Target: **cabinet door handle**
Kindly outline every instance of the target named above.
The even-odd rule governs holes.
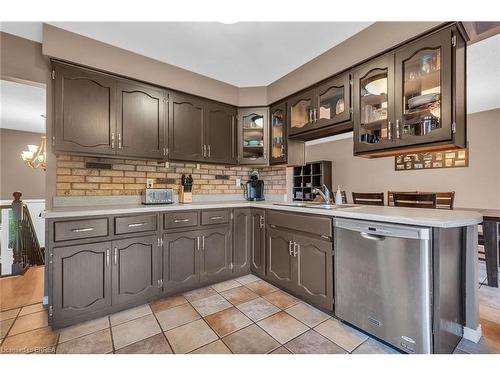
[[[388,121],[387,126],[387,134],[388,132],[387,136],[388,140],[392,140],[392,125],[391,121]]]
[[[214,220],[220,220],[224,218],[221,216],[214,216],[209,219]]]
[[[121,149],[122,148],[121,133],[118,133],[118,149]]]
[[[111,148],[114,149],[115,147],[115,134],[113,131],[111,134]]]
[[[142,222],[138,223],[132,223],[128,224],[128,227],[139,227],[143,226],[147,224],[146,222]]]
[[[175,218],[174,223],[183,223],[188,222],[191,220],[189,219],[176,219]]]
[[[210,159],[211,155],[211,145],[208,145],[208,156]]]
[[[78,228],[72,229],[72,232],[77,232],[75,233],[84,232],[89,232],[94,230],[96,228],[92,227],[88,227],[86,228]]]
[[[312,123],[313,122],[313,118],[312,111],[310,108],[309,113],[309,123]]]
[[[106,266],[109,266],[110,262],[110,251],[108,248],[106,251]]]
[[[205,250],[205,237],[203,234],[202,239],[202,249]]]
[[[264,217],[261,215],[259,219],[260,228],[263,228],[264,226]]]
[[[400,120],[396,120],[396,138],[399,139],[401,138]]]
[[[200,236],[197,236],[197,249],[199,252],[200,248]]]
[[[293,251],[293,256],[296,257],[300,250],[300,245],[298,243],[294,242]]]
[[[289,244],[289,254],[291,257],[293,252],[292,249],[292,243],[294,244],[290,239]]]
[[[317,110],[315,107],[314,112],[314,121],[316,124],[317,120]]]
[[[203,148],[203,156],[205,159],[206,155],[206,146],[204,143]]]
[[[118,261],[118,256],[117,249],[115,246],[114,251],[114,264],[117,265]]]

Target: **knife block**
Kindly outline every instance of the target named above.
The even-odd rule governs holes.
[[[182,203],[192,203],[192,192],[185,192],[184,190],[184,186],[179,186],[179,202]]]

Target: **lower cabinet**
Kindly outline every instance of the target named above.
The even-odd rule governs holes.
[[[230,276],[232,272],[232,261],[231,230],[231,226],[225,226],[206,230],[200,231],[201,240],[200,263],[200,282],[217,281]]]
[[[251,265],[251,270],[260,277],[264,277],[266,272],[266,248],[265,225],[265,209],[251,209],[251,255],[250,259]]]
[[[332,242],[311,236],[296,234],[287,230],[268,227],[266,236],[267,242],[267,279],[282,287],[287,289],[306,301],[328,310],[333,310],[333,258]]]
[[[124,305],[147,300],[157,294],[159,285],[160,275],[160,256],[157,236],[148,236],[146,237],[118,240],[113,242],[113,259],[112,282],[112,301],[114,305],[117,304]]]
[[[164,234],[163,239],[163,291],[167,293],[179,290],[185,290],[196,286],[199,282],[199,258],[200,240],[198,231],[188,231],[178,233]]]
[[[54,248],[52,252],[53,276],[52,283],[53,287],[51,304],[54,316],[57,320],[56,324],[60,325],[69,319],[73,319],[111,307],[111,280],[112,273],[111,269],[110,256],[112,245],[110,241],[100,243]]]
[[[251,247],[252,215],[252,210],[249,208],[236,208],[233,212],[233,274],[237,275],[242,274],[242,275],[248,273],[250,269]]]

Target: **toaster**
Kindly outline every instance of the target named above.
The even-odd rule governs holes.
[[[167,204],[173,204],[173,189],[169,188],[146,188],[142,197],[142,204],[148,205]]]

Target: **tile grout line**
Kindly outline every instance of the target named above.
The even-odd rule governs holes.
[[[112,352],[114,355],[116,350],[115,347],[114,338],[112,328],[111,322],[110,315],[107,316],[109,327],[110,328],[108,328],[110,332],[112,347]]]

